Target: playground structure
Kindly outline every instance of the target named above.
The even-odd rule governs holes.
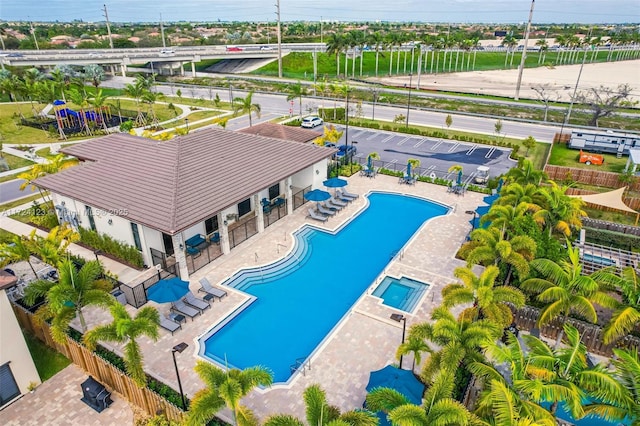
[[[86,108],[82,108],[78,111],[73,110],[68,108],[65,102],[58,100],[54,102],[54,112],[58,130],[62,139],[66,139],[66,134],[85,133],[91,136],[96,129],[101,128],[108,132],[113,117],[108,105],[98,107]]]

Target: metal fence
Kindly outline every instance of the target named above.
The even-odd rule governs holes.
[[[198,252],[194,254],[186,256],[186,262],[189,275],[196,271],[200,269],[210,263],[214,260],[222,255],[221,247],[219,243],[207,243],[208,245],[204,248],[199,248]]]
[[[257,219],[253,211],[244,218],[234,223],[229,226],[229,238],[230,248],[233,248],[245,241],[249,238],[257,233]]]
[[[287,215],[287,203],[285,199],[285,203],[278,206],[274,206],[270,208],[269,213],[264,213],[263,217],[264,223],[264,227],[266,228],[279,220]]]
[[[162,269],[156,270],[157,269],[150,270],[148,277],[132,282],[133,283],[120,284],[119,288],[125,295],[128,304],[138,308],[146,304],[148,300],[147,295],[147,290],[162,279],[171,278],[176,276],[176,274],[168,270],[160,268]],[[175,271],[175,265],[173,269]]]
[[[585,217],[581,219],[584,227],[589,228],[599,229],[611,231],[620,233],[625,234],[640,236],[640,227],[636,226],[622,224],[611,222],[595,219]]]
[[[293,200],[293,210],[296,210],[301,207],[306,203],[308,202],[304,196],[306,193],[311,191],[311,186],[308,186],[298,191],[294,192],[292,196]]]

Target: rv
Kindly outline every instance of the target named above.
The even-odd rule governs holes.
[[[628,133],[618,133],[611,131],[573,130],[568,146],[574,149],[579,149],[585,151],[601,153],[613,153],[619,156],[625,155],[629,155],[629,148],[640,148],[640,135]]]

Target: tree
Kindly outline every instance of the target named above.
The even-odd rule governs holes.
[[[591,275],[582,275],[582,266],[580,262],[580,253],[578,247],[573,248],[568,241],[567,247],[568,260],[562,260],[556,263],[548,259],[536,259],[531,262],[530,266],[543,277],[541,278],[530,278],[521,283],[521,289],[537,294],[537,300],[546,304],[542,309],[538,321],[538,326],[547,325],[559,317],[565,324],[572,312],[592,323],[597,323],[597,314],[594,304],[609,308],[617,307],[617,301],[607,293],[613,287],[605,282],[598,283]],[[556,347],[562,342],[563,333],[562,330],[558,335]]]
[[[522,143],[526,150],[525,156],[528,156],[531,148],[534,148],[537,142],[532,136],[528,136],[528,137],[524,139]]]
[[[588,125],[598,127],[598,123],[599,119],[613,115],[618,108],[635,105],[637,102],[630,102],[628,100],[632,92],[632,87],[628,84],[623,84],[614,89],[602,85],[597,88],[591,88],[578,92],[574,98],[574,102],[581,104],[591,109],[592,113]]]
[[[409,336],[397,349],[396,354],[396,358],[399,359],[403,356],[409,354],[409,353],[413,354],[412,372],[413,370],[414,372],[416,364],[421,365],[422,358],[421,354],[424,352],[430,352],[431,348],[428,346],[424,340],[416,336]]]
[[[124,305],[112,299],[109,308],[114,321],[110,324],[99,326],[91,330],[84,335],[84,342],[90,350],[94,350],[98,341],[109,341],[125,345],[123,358],[127,371],[134,381],[141,387],[146,385],[146,376],[143,367],[143,357],[137,339],[145,335],[155,341],[159,338],[159,325],[160,319],[158,311],[153,307],[141,307],[133,318],[127,311]]]
[[[103,81],[105,77],[105,73],[103,68],[96,64],[89,64],[84,67],[84,74],[87,79],[91,81],[92,85],[97,89],[102,81]]]
[[[522,185],[533,184],[539,186],[541,182],[546,181],[548,178],[546,174],[541,170],[536,169],[532,161],[524,158],[518,165],[518,167],[511,168],[506,174],[505,176],[508,182],[514,182]]]
[[[58,265],[67,253],[67,249],[70,244],[79,241],[79,234],[65,224],[60,226],[53,227],[49,232],[46,237],[42,237],[37,234],[34,228],[26,241],[32,254],[36,255],[44,262],[50,265]]]
[[[537,95],[539,100],[544,104],[544,116],[543,121],[546,122],[548,116],[549,104],[556,101],[558,99],[558,95],[557,91],[551,89],[551,85],[547,83],[543,84],[539,84],[530,88],[535,91]]]
[[[587,215],[582,209],[585,202],[578,198],[566,195],[566,188],[559,187],[555,182],[551,181],[551,185],[547,187],[541,188],[540,193],[542,200],[541,209],[537,209],[533,215],[534,220],[545,229],[547,230],[550,236],[555,232],[559,233],[567,238],[571,236],[574,230],[578,231],[582,226],[581,218]]]
[[[329,37],[327,44],[327,53],[335,55],[336,61],[336,77],[339,78],[340,74],[340,61],[339,57],[341,53],[345,46],[345,41],[343,36],[337,33],[332,33]]]
[[[453,122],[452,116],[449,114],[448,114],[445,119],[445,123],[448,129],[450,128]]]
[[[525,296],[516,288],[508,286],[495,286],[495,280],[500,272],[496,265],[490,265],[477,277],[470,268],[464,267],[455,268],[454,275],[461,280],[463,284],[449,284],[442,290],[443,306],[448,308],[461,304],[473,303],[471,307],[464,309],[460,314],[459,319],[473,322],[479,319],[487,319],[504,328],[513,322],[513,316],[510,309],[505,303],[509,303],[521,308],[525,302]]]
[[[92,305],[107,307],[113,299],[109,292],[113,286],[107,281],[99,278],[102,272],[102,267],[98,261],[87,262],[78,270],[71,260],[65,260],[58,265],[59,279],[58,283],[47,280],[38,280],[30,284],[25,291],[25,302],[30,305],[34,304],[37,299],[44,298],[46,302],[35,312],[39,320],[51,320],[51,335],[58,343],[63,343],[70,323],[77,314],[83,333],[87,330],[86,322],[82,311],[84,307]]]
[[[297,83],[288,86],[288,91],[289,93],[287,97],[287,101],[293,100],[297,98],[299,101],[299,114],[302,118],[302,97],[308,95],[306,86],[303,86],[299,80]]]
[[[525,206],[529,204],[536,204],[540,201],[539,196],[539,187],[535,184],[532,183],[522,184],[516,182],[512,182],[503,186],[500,193],[500,197],[496,200],[492,206],[493,209],[496,205],[509,206],[519,206],[525,202]]]
[[[503,124],[501,119],[498,119],[494,125],[494,131],[496,135],[496,138],[499,137],[503,127]]]
[[[634,329],[640,322],[640,276],[632,266],[628,266],[617,275],[609,268],[596,271],[593,275],[595,280],[605,282],[616,287],[622,294],[623,302],[618,305],[610,321],[605,328],[603,335],[604,343],[609,344],[624,336]]]
[[[617,398],[610,398],[608,402],[604,403],[592,402],[585,407],[585,414],[608,415],[612,418],[620,420],[625,417],[636,420],[635,425],[640,417],[640,379],[640,359],[637,348],[626,350],[615,348],[613,351],[614,355],[611,362],[615,368],[614,375],[618,382],[624,390]]]
[[[12,235],[12,236],[8,243],[0,244],[0,267],[4,267],[11,263],[15,262],[26,261],[32,270],[34,277],[38,277],[31,261],[31,252],[28,238],[18,235]]]
[[[257,366],[242,370],[234,369],[223,370],[207,362],[198,360],[195,370],[198,375],[205,384],[206,388],[199,390],[192,399],[185,424],[197,426],[205,424],[214,417],[215,413],[226,405],[232,412],[234,424],[241,426],[251,426],[256,424],[257,420],[251,410],[239,403],[241,399],[257,386],[270,386],[273,381],[273,374],[265,367]]]
[[[255,112],[258,119],[260,116],[261,108],[259,104],[252,103],[252,97],[254,92],[250,91],[245,98],[240,97],[234,98],[234,108],[236,113],[240,112],[243,114],[248,113],[250,124],[250,128],[252,125],[252,112]]]

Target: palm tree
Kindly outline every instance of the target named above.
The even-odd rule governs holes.
[[[288,89],[289,93],[287,97],[287,101],[293,100],[297,98],[299,101],[299,114],[302,118],[302,100],[303,96],[307,96],[308,94],[306,86],[303,86],[299,80],[296,84],[290,85],[289,84]]]
[[[525,296],[516,288],[508,286],[495,286],[495,280],[500,272],[496,265],[490,265],[477,277],[470,268],[464,267],[455,268],[454,275],[461,280],[463,284],[449,284],[442,290],[443,306],[448,308],[461,304],[473,303],[471,307],[464,309],[459,316],[459,320],[467,320],[472,322],[478,319],[487,319],[504,328],[513,322],[513,316],[510,309],[505,303],[509,303],[521,308],[525,302]]]
[[[505,176],[508,182],[514,182],[522,185],[533,184],[539,186],[541,182],[546,181],[548,178],[544,172],[536,169],[532,161],[524,158],[518,166],[519,167],[512,168],[507,172]]]
[[[378,77],[379,61],[379,57],[380,49],[384,44],[384,39],[382,35],[379,31],[369,34],[368,39],[369,44],[373,46],[375,50],[375,76]]]
[[[154,105],[159,99],[165,98],[163,94],[159,92],[154,92],[149,90],[145,90],[142,94],[141,99],[142,102],[148,104],[148,111],[152,117],[151,124],[153,126],[158,126],[158,119],[154,109]]]
[[[415,371],[416,364],[421,365],[422,358],[421,354],[425,352],[431,352],[431,349],[423,339],[416,336],[409,336],[397,349],[396,354],[396,358],[399,359],[403,356],[412,353],[413,355],[412,371]]]
[[[102,89],[99,89],[92,98],[88,99],[88,103],[93,106],[100,117],[100,121],[102,124],[105,131],[107,131],[107,125],[104,113],[106,100],[110,97],[107,95],[103,95]]]
[[[186,424],[195,426],[205,424],[214,417],[215,413],[226,405],[232,412],[233,418],[233,423],[242,426],[252,426],[257,422],[252,411],[240,404],[240,400],[258,386],[270,386],[273,381],[273,374],[265,367],[257,366],[242,370],[234,369],[223,370],[207,362],[198,360],[195,371],[207,387],[202,389],[195,394],[191,401]]]
[[[0,244],[0,267],[4,267],[9,264],[15,262],[26,261],[29,265],[35,278],[37,276],[36,272],[31,262],[31,252],[28,238],[18,235],[12,235],[12,236],[8,243]]]
[[[538,64],[543,63],[549,46],[546,39],[539,39],[536,43],[535,45],[539,47]]]
[[[159,336],[159,327],[160,317],[158,311],[153,307],[140,308],[133,319],[123,304],[112,299],[109,309],[113,318],[113,323],[96,327],[85,334],[83,339],[85,344],[90,350],[94,350],[98,341],[107,341],[125,345],[123,358],[128,373],[141,388],[146,385],[146,376],[143,367],[143,357],[137,339],[144,335],[156,342]]]
[[[236,113],[241,112],[242,114],[247,113],[249,114],[250,128],[252,125],[252,112],[255,112],[257,117],[260,118],[261,108],[259,104],[253,104],[252,101],[253,91],[250,91],[245,98],[240,97],[234,98],[234,105]]]
[[[566,237],[570,237],[573,230],[579,230],[582,226],[581,217],[588,216],[582,209],[585,203],[579,198],[566,195],[567,188],[561,188],[555,182],[551,181],[549,187],[542,188],[540,193],[543,200],[542,208],[534,213],[533,217],[536,222],[548,231],[549,237],[555,231]]]
[[[140,125],[144,124],[145,120],[140,108],[140,100],[147,89],[144,87],[144,83],[137,79],[133,84],[126,84],[124,88],[124,92],[126,95],[135,99],[137,111],[136,122],[139,126]]]
[[[486,265],[490,263],[499,266],[504,263],[508,264],[510,271],[513,266],[521,279],[528,276],[529,272],[529,267],[528,262],[534,258],[536,250],[536,242],[530,237],[526,235],[519,235],[515,236],[510,239],[506,239],[497,224],[487,229],[478,228],[473,231],[470,236],[471,240],[468,244],[473,247],[466,256],[468,266],[475,264]],[[503,206],[495,206],[502,208],[510,208]],[[509,283],[509,275],[505,282]]]
[[[376,411],[382,411],[386,413],[392,425],[430,426],[436,425],[459,425],[478,424],[476,418],[469,412],[465,406],[452,398],[454,386],[453,374],[449,371],[443,370],[433,379],[423,398],[424,404],[420,406],[412,404],[405,396],[394,389],[381,387],[374,389],[366,395],[366,404],[369,409]]]
[[[336,59],[336,78],[339,78],[340,72],[340,61],[339,57],[344,47],[345,43],[344,38],[341,34],[334,33],[329,36],[327,43],[327,54],[334,54]]]
[[[622,293],[623,303],[618,305],[610,321],[605,328],[603,335],[604,343],[609,344],[624,336],[634,329],[640,322],[640,276],[632,266],[623,269],[618,276],[609,268],[607,268],[594,272],[593,277],[598,281],[605,282],[616,287]]]
[[[27,240],[30,250],[33,254],[37,256],[44,262],[50,265],[58,265],[64,259],[69,245],[79,240],[79,234],[65,224],[63,225],[54,227],[49,232],[45,238],[37,235],[35,228],[30,234]]]
[[[55,283],[48,280],[39,280],[31,283],[25,290],[25,302],[30,305],[34,304],[37,299],[44,297],[46,303],[37,310],[36,315],[40,320],[52,319],[51,326],[52,337],[59,343],[63,343],[71,321],[78,315],[83,333],[88,329],[82,311],[84,307],[92,305],[99,306],[108,306],[112,300],[112,296],[108,292],[112,289],[112,285],[107,281],[99,278],[102,272],[102,267],[98,261],[87,262],[78,270],[71,260],[65,260],[58,265],[59,281]]]
[[[521,283],[520,287],[524,290],[537,294],[537,300],[547,304],[540,313],[538,323],[539,327],[550,323],[560,316],[564,324],[572,311],[592,323],[597,323],[597,313],[593,303],[609,308],[617,307],[617,301],[606,292],[612,290],[612,286],[604,282],[599,283],[591,276],[582,274],[582,266],[580,262],[580,255],[578,246],[574,248],[567,242],[568,259],[556,263],[548,259],[536,259],[531,262],[530,266],[544,278],[530,278]],[[556,348],[562,340],[563,331],[560,331],[557,339]]]
[[[507,205],[493,204],[488,212],[480,218],[480,225],[489,222],[492,228],[500,228],[501,234],[500,239],[504,238],[504,235],[511,235],[513,232],[518,219],[527,216],[530,211],[540,208],[535,204],[522,201],[517,205]],[[499,200],[503,197],[501,196],[498,200]]]
[[[492,208],[498,205],[507,206],[505,205],[514,206],[518,206],[515,208],[522,208],[531,204],[535,204],[540,205],[543,201],[540,194],[540,188],[534,183],[522,184],[516,182],[512,182],[502,188],[500,192],[500,197],[493,203]],[[523,207],[520,206],[524,203]]]

